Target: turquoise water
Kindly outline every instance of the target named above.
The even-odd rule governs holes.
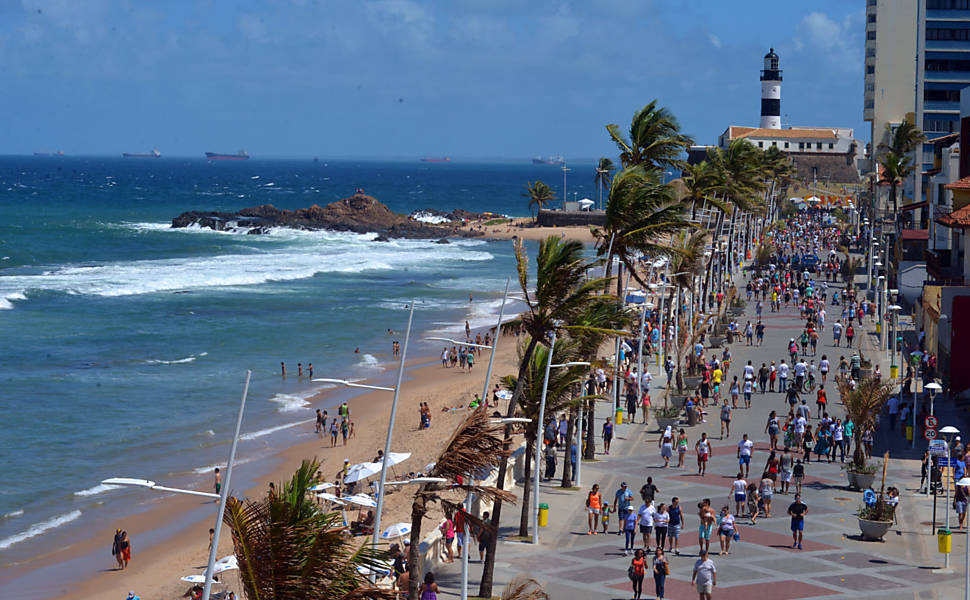
[[[305,399],[321,387],[295,376],[297,363],[313,362],[316,377],[364,378],[382,373],[391,357],[388,329],[403,330],[411,297],[416,299],[416,331],[459,331],[466,318],[481,326],[493,324],[505,278],[513,273],[511,243],[461,239],[445,246],[415,239],[376,243],[368,235],[280,230],[264,236],[170,229],[169,220],[185,210],[232,210],[268,202],[284,209],[324,204],[351,194],[358,186],[402,214],[423,208],[484,210],[513,215],[529,214],[522,192],[526,181],[541,178],[558,189],[562,174],[555,166],[266,161],[213,163],[187,159],[148,159],[0,158],[0,423],[0,457],[5,482],[0,488],[0,557],[36,543],[39,537],[110,517],[111,496],[123,493],[97,484],[109,476],[139,476],[162,481],[206,477],[207,467],[224,460],[246,369],[253,373],[240,456],[243,462],[273,450],[274,436],[313,417]],[[571,176],[570,190],[593,197],[592,164],[587,177]],[[437,348],[418,342],[414,353],[433,354]],[[287,361],[289,378],[279,377],[279,361]]]

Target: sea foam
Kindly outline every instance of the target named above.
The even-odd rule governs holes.
[[[120,488],[121,486],[110,485],[106,484],[100,484],[87,489],[74,492],[74,496],[91,496],[100,494],[109,491]]]
[[[42,534],[47,531],[80,518],[82,513],[79,509],[74,511],[56,516],[44,521],[31,525],[27,530],[0,540],[0,550],[8,548],[16,544],[37,536]]]

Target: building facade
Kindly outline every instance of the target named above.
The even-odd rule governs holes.
[[[725,150],[734,139],[745,139],[759,149],[778,148],[789,155],[800,177],[810,180],[814,178],[835,183],[856,183],[860,180],[857,165],[859,155],[859,143],[855,139],[851,128],[793,127],[786,129],[776,129],[735,126],[730,126],[718,137],[718,146]]]

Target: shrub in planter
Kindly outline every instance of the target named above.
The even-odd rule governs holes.
[[[682,409],[675,406],[669,406],[665,407],[658,407],[653,409],[654,418],[656,419],[659,429],[662,430],[668,426],[672,426],[679,422]]]
[[[863,433],[868,429],[874,429],[876,419],[892,391],[892,384],[871,378],[861,380],[853,390],[847,380],[839,380],[838,385],[841,399],[845,407],[846,417],[856,426],[853,438],[855,444],[851,462],[844,466],[851,488],[867,483],[862,489],[871,485],[878,467],[867,460],[862,441]]]

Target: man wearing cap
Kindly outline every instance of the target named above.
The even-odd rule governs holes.
[[[127,600],[140,600],[140,597],[136,595],[134,591],[129,591],[127,596]]]
[[[626,482],[622,482],[620,488],[616,491],[613,507],[614,511],[618,516],[618,528],[617,535],[623,535],[623,520],[627,512],[632,510],[633,493],[628,488]]]
[[[713,561],[708,556],[708,551],[702,548],[699,552],[699,558],[695,563],[693,570],[691,583],[696,585],[696,588],[699,594],[699,600],[711,600],[713,589],[716,585],[716,568]]]

